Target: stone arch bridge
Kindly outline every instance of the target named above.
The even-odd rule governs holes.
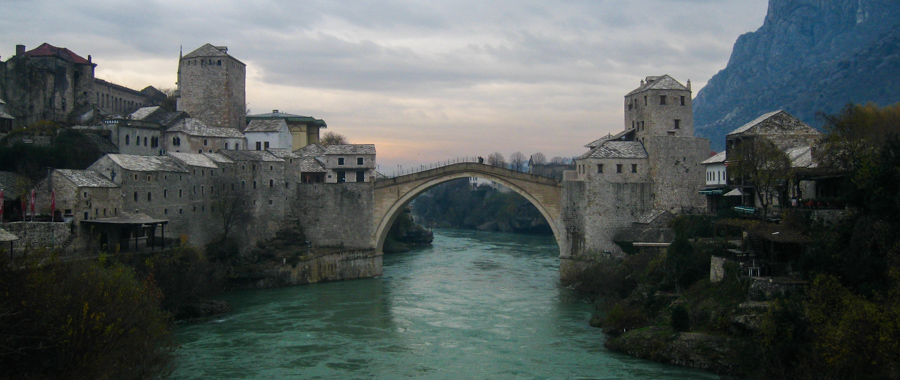
[[[500,183],[526,198],[537,208],[547,221],[551,228],[562,252],[564,247],[565,229],[561,228],[562,196],[562,187],[556,179],[520,172],[504,168],[472,162],[463,162],[387,179],[378,179],[374,186],[374,223],[375,227],[373,241],[377,250],[381,252],[388,233],[395,220],[406,206],[415,198],[432,187],[448,181],[460,178],[478,177]]]

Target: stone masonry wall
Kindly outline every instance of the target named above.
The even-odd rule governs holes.
[[[305,234],[311,241],[314,246],[324,247],[373,248],[372,237],[374,233],[373,217],[374,201],[374,186],[372,182],[365,183],[345,183],[341,184],[311,183],[298,184],[290,218],[296,218],[303,227]]]

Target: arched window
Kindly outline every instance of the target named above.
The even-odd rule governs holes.
[[[274,187],[274,182],[271,178],[269,182],[269,186],[270,188]]]
[[[208,146],[208,139],[204,139],[203,141],[203,145],[206,146]]]
[[[199,149],[198,152],[198,154],[202,154],[202,149]]]
[[[152,194],[153,193],[149,192],[147,194],[147,201],[150,202],[152,201]]]
[[[164,189],[164,198],[167,198],[167,189]]]
[[[246,185],[245,181],[241,181],[241,189],[245,189],[245,185]]]
[[[138,193],[136,192],[135,191],[133,195],[133,199],[136,203],[138,200]]]
[[[193,194],[196,195],[197,193],[197,187],[195,184],[193,187]]]
[[[256,189],[257,187],[257,181],[254,180],[253,183],[253,189]]]
[[[125,137],[125,145],[129,145],[130,143],[130,137],[131,136],[127,135]]]

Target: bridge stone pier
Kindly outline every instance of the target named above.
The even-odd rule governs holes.
[[[374,197],[374,225],[376,226],[372,240],[378,252],[382,252],[383,246],[388,233],[395,220],[407,205],[420,194],[437,185],[454,179],[476,177],[493,181],[503,185],[527,199],[537,208],[548,222],[560,248],[561,255],[566,252],[569,246],[561,219],[562,207],[562,187],[558,180],[499,167],[471,162],[463,162],[402,176],[386,179],[379,179],[375,182]]]

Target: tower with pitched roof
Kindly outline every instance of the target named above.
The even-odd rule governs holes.
[[[245,85],[246,79],[246,65],[228,54],[228,48],[224,46],[214,46],[207,43],[180,58],[178,72],[178,89],[177,110],[187,112],[191,117],[199,119],[208,126],[241,130],[245,127],[246,105]]]

